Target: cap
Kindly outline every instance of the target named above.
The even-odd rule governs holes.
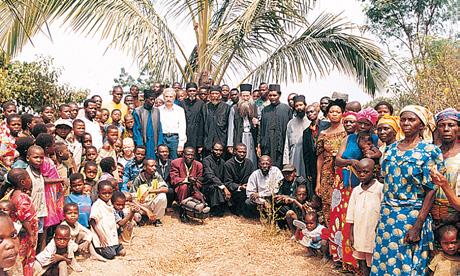
[[[56,120],[54,124],[57,128],[58,125],[65,125],[71,128],[73,128],[72,122],[70,120],[59,118],[61,119]]]
[[[291,164],[285,164],[283,167],[282,172],[291,172],[295,170],[296,170],[295,166]]]
[[[294,99],[294,103],[299,102],[303,102],[304,104],[306,103],[305,100],[305,96],[301,95],[297,95],[299,96],[295,96]]]
[[[187,90],[191,88],[199,89],[198,88],[198,87],[196,83],[192,82],[188,83],[186,85],[186,90]]]
[[[252,85],[250,84],[241,84],[240,87],[240,91],[248,91],[252,92]]]
[[[222,87],[217,85],[214,85],[210,87],[210,91],[217,91],[222,92]]]
[[[280,86],[279,84],[271,84],[270,83],[269,88],[268,90],[271,91],[275,91],[279,93],[281,93]]]

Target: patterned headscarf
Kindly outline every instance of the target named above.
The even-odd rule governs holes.
[[[457,122],[460,121],[460,112],[453,108],[448,108],[440,112],[435,115],[436,124],[443,120],[450,119],[457,121]]]
[[[400,114],[404,113],[405,112],[411,112],[417,115],[422,122],[425,126],[425,128],[422,134],[423,139],[426,141],[431,143],[433,140],[432,132],[435,130],[435,123],[433,115],[431,111],[424,107],[416,105],[408,105],[401,110]]]
[[[398,116],[392,116],[388,114],[386,114],[378,121],[377,125],[383,124],[387,124],[391,126],[395,132],[396,134],[396,140],[399,140],[403,138],[404,136],[404,134],[401,129],[400,124],[400,117]]]
[[[357,117],[357,113],[353,111],[345,111],[347,112],[343,113],[342,118],[345,119],[348,117],[354,117],[356,121]]]
[[[378,112],[374,109],[372,107],[368,107],[362,110],[357,113],[357,120],[365,119],[369,121],[374,125],[377,123],[378,117]]]

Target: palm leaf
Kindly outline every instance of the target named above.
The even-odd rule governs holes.
[[[351,76],[355,76],[357,80],[366,90],[369,94],[373,95],[379,86],[383,84],[387,73],[382,53],[378,47],[366,39],[349,33],[354,29],[352,25],[344,22],[338,15],[322,14],[297,37],[285,45],[281,46],[249,73],[242,81],[251,77],[253,82],[272,80],[276,82],[287,81],[301,82],[304,73],[310,74],[311,77],[324,76],[334,69]]]

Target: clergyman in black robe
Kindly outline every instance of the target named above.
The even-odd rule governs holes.
[[[267,155],[271,157],[274,166],[275,166],[282,170],[284,144],[285,142],[287,125],[292,116],[292,109],[286,104],[280,102],[281,91],[280,90],[280,86],[276,84],[271,84],[269,87],[269,99],[271,104],[265,107],[262,111],[258,141],[261,155]]]
[[[204,148],[205,152],[204,157],[210,154],[214,143],[218,142],[222,144],[226,149],[228,126],[228,120],[230,108],[227,104],[221,101],[221,86],[211,86],[209,98],[211,100],[205,106],[205,112],[204,143]]]
[[[204,141],[204,109],[205,103],[197,97],[197,85],[194,83],[186,83],[187,98],[179,104],[184,110],[186,119],[186,130],[187,140],[184,147],[193,147],[197,154],[201,153]]]

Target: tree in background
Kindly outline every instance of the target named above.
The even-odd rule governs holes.
[[[9,63],[2,63],[0,69],[0,98],[2,101],[15,100],[24,111],[31,111],[39,112],[44,105],[50,105],[56,108],[63,103],[74,102],[81,103],[90,93],[86,90],[76,89],[71,87],[67,84],[61,84],[57,81],[61,73],[59,69],[55,68],[53,64],[53,59],[41,57],[37,61],[29,62],[21,62],[17,61]],[[1,60],[5,60],[2,54]]]
[[[8,54],[13,55],[38,31],[47,31],[46,24],[53,19],[64,16],[66,24],[70,24],[74,30],[112,40],[111,46],[124,50],[133,56],[138,63],[153,79],[164,82],[183,81],[193,80],[202,84],[219,83],[233,79],[257,82],[262,81],[302,81],[302,77],[305,73],[311,76],[325,76],[332,68],[354,77],[371,95],[385,79],[386,73],[381,50],[369,40],[353,34],[354,26],[335,15],[322,14],[313,21],[308,21],[307,16],[315,0],[242,0],[236,1],[222,0],[218,1],[200,0],[161,0],[157,1],[137,0],[0,0],[0,15],[6,20],[5,27],[0,30],[0,45]],[[171,21],[187,26],[194,35],[194,41],[180,41],[180,37],[172,31]],[[184,48],[186,44],[194,46],[192,53],[186,53]],[[32,20],[28,20],[30,13]]]
[[[451,78],[457,76],[459,72],[454,72],[448,64],[457,62],[458,57],[455,53],[456,48],[458,54],[458,44],[455,40],[455,33],[450,33],[450,31],[456,32],[453,22],[458,3],[453,0],[389,0],[385,1],[373,0],[363,0],[370,30],[376,35],[387,48],[392,72],[391,79],[397,80],[389,85],[389,90],[395,95],[395,102],[404,105],[417,103],[432,107],[434,111],[446,106],[450,106],[456,102],[458,107],[458,90]],[[454,53],[447,54],[446,49],[454,50]],[[447,39],[439,37],[452,37]],[[449,102],[445,97],[451,98]]]
[[[124,88],[122,89],[125,91],[129,91],[130,86],[132,85],[136,85],[141,91],[145,89],[150,89],[154,82],[145,72],[141,72],[137,78],[135,78],[126,71],[124,67],[120,68],[120,73],[118,77],[114,79],[114,84],[113,86],[119,85]]]

